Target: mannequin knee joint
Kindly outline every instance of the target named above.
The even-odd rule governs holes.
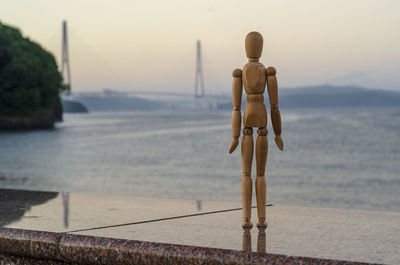
[[[247,129],[247,127],[243,129],[243,134],[246,135],[252,135],[253,133],[253,132],[252,128],[248,127]]]
[[[259,136],[266,136],[268,134],[268,130],[265,128],[259,128],[257,132]]]

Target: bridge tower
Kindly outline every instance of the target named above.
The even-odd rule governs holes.
[[[67,22],[64,20],[62,24],[62,59],[61,74],[64,79],[64,71],[66,71],[67,78],[66,80],[67,88],[66,93],[69,94],[71,93],[71,80],[70,69],[69,56],[68,47],[67,28]]]
[[[195,91],[194,95],[196,99],[199,98],[204,97],[205,93],[204,87],[204,83],[202,67],[201,54],[201,43],[199,39],[197,42],[197,58],[196,63],[195,82]]]

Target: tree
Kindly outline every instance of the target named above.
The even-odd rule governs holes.
[[[27,117],[46,112],[53,109],[56,104],[60,104],[60,99],[59,92],[61,88],[62,79],[53,55],[45,50],[38,44],[22,36],[21,32],[16,28],[5,25],[0,22],[0,116],[16,116]]]

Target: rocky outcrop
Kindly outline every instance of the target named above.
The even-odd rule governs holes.
[[[76,101],[62,99],[62,107],[65,113],[87,113],[89,112],[87,108],[81,103]]]
[[[55,104],[53,108],[49,111],[45,113],[38,114],[30,117],[14,117],[0,116],[0,131],[9,130],[18,130],[41,129],[49,129],[54,128],[54,124],[58,121],[62,121],[62,116],[63,112],[61,103]]]

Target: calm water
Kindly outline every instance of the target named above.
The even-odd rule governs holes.
[[[188,113],[163,113],[159,112],[145,113],[132,112],[128,113],[100,113],[65,115],[65,122],[58,125],[55,130],[11,133],[0,133],[0,187],[31,189],[77,191],[204,200],[240,201],[241,161],[239,147],[232,156],[227,153],[230,140],[230,112]],[[391,211],[400,211],[400,109],[355,109],[283,111],[283,136],[286,150],[281,153],[274,144],[272,132],[270,128],[270,149],[267,165],[268,202],[276,204],[364,209]]]

